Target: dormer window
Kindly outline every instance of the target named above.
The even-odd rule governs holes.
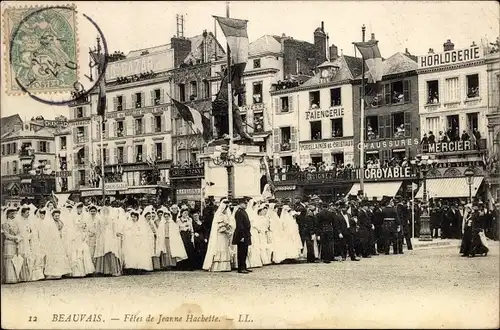
[[[261,68],[261,60],[259,59],[254,59],[253,64],[253,68],[256,69]]]

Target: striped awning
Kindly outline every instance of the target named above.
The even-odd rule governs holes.
[[[369,199],[375,198],[380,199],[384,196],[394,197],[400,188],[403,181],[391,181],[389,182],[372,182],[364,183],[364,195]],[[360,183],[355,183],[350,190],[347,195],[357,195],[360,188]]]
[[[428,198],[464,198],[469,197],[469,186],[466,177],[461,177],[457,178],[435,178],[427,179],[426,183],[428,195]],[[479,176],[477,177],[473,177],[473,180],[471,188],[472,196],[473,198],[476,194],[484,178]],[[419,190],[415,196],[415,198],[423,198],[423,186],[421,186]]]

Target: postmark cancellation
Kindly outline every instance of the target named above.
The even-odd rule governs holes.
[[[66,6],[36,7],[20,7],[12,6],[5,8],[3,14],[6,49],[5,55],[6,92],[11,95],[30,93],[35,94],[61,92],[66,92],[74,89],[74,84],[78,79],[78,56],[76,11],[74,6]]]

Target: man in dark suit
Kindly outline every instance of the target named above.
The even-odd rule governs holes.
[[[329,263],[333,260],[334,256],[333,254],[334,250],[334,240],[333,219],[334,215],[328,208],[329,205],[326,203],[321,203],[321,211],[317,215],[317,219],[318,223],[317,228],[317,238],[319,235],[322,247],[321,252],[321,258],[324,263]]]
[[[358,211],[358,221],[359,231],[361,242],[361,254],[363,258],[369,258],[374,251],[373,247],[372,232],[374,228],[371,217],[371,212],[368,207],[368,200],[364,197],[361,202],[361,206]]]
[[[347,203],[340,201],[337,202],[338,210],[334,217],[334,224],[333,222],[334,231],[335,247],[337,252],[342,258],[342,260],[345,260],[348,252],[350,257],[352,261],[360,261],[356,257],[353,244],[351,227],[352,223],[350,217],[347,213]]]
[[[245,274],[251,272],[247,267],[246,263],[248,252],[248,248],[251,243],[251,231],[250,233],[251,226],[250,221],[248,215],[246,211],[247,203],[249,198],[243,197],[238,200],[238,209],[235,214],[236,228],[233,237],[232,244],[237,246],[237,251],[238,273],[242,273]]]

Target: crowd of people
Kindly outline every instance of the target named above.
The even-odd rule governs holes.
[[[128,207],[115,201],[104,206],[68,202],[59,206],[50,200],[41,208],[25,204],[18,208],[7,207],[2,210],[2,283],[13,283],[73,277],[102,276],[116,276],[147,273],[152,271],[173,270],[222,272],[237,269],[239,273],[247,274],[254,268],[306,259],[309,263],[351,260],[356,261],[383,253],[403,254],[403,241],[411,251],[412,211],[413,206],[415,233],[419,232],[422,209],[419,203],[411,204],[400,197],[385,197],[380,201],[361,199],[356,196],[340,199],[333,203],[324,203],[317,195],[302,199],[278,201],[272,197],[255,199],[242,198],[230,201],[226,198],[217,201],[209,197],[202,213],[188,205]],[[463,237],[461,252],[465,257],[488,253],[484,238],[488,215],[478,202],[458,210],[461,220],[461,235],[447,226],[454,227],[453,213],[444,204],[439,212],[441,238]],[[431,219],[439,211],[434,206],[431,210]]]

